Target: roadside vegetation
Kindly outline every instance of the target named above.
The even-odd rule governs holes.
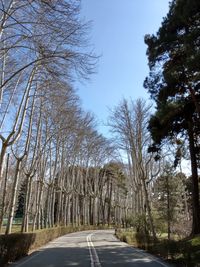
[[[88,37],[90,25],[80,17],[80,1],[63,0],[53,1],[1,0],[0,5],[0,139],[0,253],[8,262],[26,254],[29,250],[65,233],[89,227],[112,226],[125,229],[132,227],[130,231],[117,230],[117,237],[133,245],[147,250],[182,266],[198,266],[199,261],[200,209],[199,193],[200,137],[200,2],[196,0],[171,0],[169,11],[155,35],[146,35],[145,39],[150,73],[143,83],[153,102],[142,99],[122,99],[117,106],[111,108],[107,124],[114,138],[108,139],[98,132],[96,119],[92,114],[83,110],[77,93],[74,87],[74,81],[88,79],[95,70],[98,57],[90,49]],[[22,249],[21,242],[26,235],[27,241]]]
[[[138,126],[144,116],[134,122],[133,117],[134,112],[138,115],[132,104],[124,100],[116,110],[114,114],[121,108],[119,115],[112,125],[113,129],[118,135],[126,148],[130,166],[134,178],[139,175],[139,184],[133,188],[138,192],[134,196],[139,193],[139,185],[143,184],[142,188],[143,194],[143,211],[137,212],[123,223],[127,227],[132,226],[132,230],[118,230],[117,235],[121,240],[160,256],[179,266],[200,266],[200,195],[199,188],[200,182],[198,173],[200,164],[199,159],[200,77],[199,53],[200,49],[199,37],[200,33],[200,1],[175,0],[170,3],[169,11],[156,35],[146,35],[145,40],[150,71],[145,80],[144,85],[155,104],[154,113],[150,115],[143,127],[139,127],[141,135],[137,135]],[[184,160],[190,162],[191,175],[184,173]],[[151,165],[150,172],[147,176],[151,160],[145,153],[147,150],[155,159]],[[144,144],[148,145],[143,153]],[[150,134],[149,144],[146,138]],[[145,125],[149,125],[147,133]],[[141,114],[145,114],[144,110]]]
[[[104,229],[108,229],[108,227],[102,226],[70,226],[64,227],[55,227],[47,229],[43,229],[37,230],[33,232],[27,233],[22,233],[18,232],[7,235],[0,235],[0,266],[7,266],[8,263],[18,260],[22,257],[26,256],[42,246],[53,240],[58,237],[74,232],[88,230]]]
[[[185,266],[188,267],[198,267],[200,260],[200,235],[193,238],[189,238],[181,240],[173,239],[169,240],[160,236],[155,243],[149,237],[148,240],[145,234],[137,233],[131,229],[119,229],[116,231],[116,235],[120,240],[129,244],[132,246],[145,250],[150,253],[161,258],[170,263],[174,266],[181,267]]]

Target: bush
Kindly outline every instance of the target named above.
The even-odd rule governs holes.
[[[137,243],[136,236],[135,238],[135,233],[131,228],[130,230],[126,229],[125,232],[123,229],[123,231],[119,229],[117,229],[115,233],[118,239],[119,239],[123,242],[125,242],[129,244],[137,247],[138,244]]]
[[[27,255],[32,244],[34,244],[36,234],[32,233],[28,234],[14,233],[13,234],[5,235],[0,235],[0,266],[5,266],[3,265],[9,262],[9,261],[13,261],[23,256]]]

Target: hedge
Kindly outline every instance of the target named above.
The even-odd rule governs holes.
[[[12,262],[24,256],[28,255],[31,251],[36,249],[46,244],[52,240],[60,236],[73,232],[85,230],[102,229],[102,227],[88,226],[71,227],[69,226],[67,227],[59,227],[36,230],[35,232],[27,233],[14,233],[7,235],[0,235],[0,267],[1,267],[5,266],[8,262]]]

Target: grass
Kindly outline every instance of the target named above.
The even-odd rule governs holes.
[[[116,234],[118,238],[122,241],[127,243],[133,246],[137,246],[137,244],[138,246],[137,241],[135,237],[135,231],[134,233],[132,229],[126,229],[128,230],[123,231],[125,230],[120,230],[120,231],[118,230]]]
[[[13,225],[12,227],[12,231],[10,232],[15,233],[22,231],[21,230],[21,225],[17,224],[18,225]],[[1,230],[1,233],[0,234],[4,234],[6,229],[6,226],[3,226]]]

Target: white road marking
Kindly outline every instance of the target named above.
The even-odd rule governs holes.
[[[91,267],[102,267],[101,263],[100,263],[98,255],[94,245],[92,241],[92,236],[96,233],[94,232],[86,236],[87,243],[89,250],[90,257],[91,263]],[[22,262],[14,263],[12,263],[11,266],[21,267],[22,266],[45,251],[45,249],[50,248],[54,245],[54,247],[59,247],[59,243],[64,243],[66,242],[53,241],[46,245],[41,248],[41,250],[37,251],[36,254],[28,256],[26,260],[25,258]],[[137,249],[133,249],[140,254],[144,255],[143,261],[146,262],[148,262],[148,260],[151,260],[158,263],[164,267],[169,267],[169,265],[167,265],[155,258],[155,257],[148,254],[136,248]],[[124,243],[126,246],[131,248],[132,247],[125,243]],[[134,262],[138,260],[136,259],[135,259]],[[81,237],[76,237],[79,238]]]
[[[91,233],[93,234],[89,234],[86,239],[87,239],[87,242],[89,250],[91,262],[91,267],[102,267],[102,265],[100,263],[98,255],[93,243],[91,237],[96,233]]]
[[[87,242],[89,250],[91,263],[91,267],[94,267],[94,262],[92,254],[91,247],[89,239],[89,236],[87,236]]]

